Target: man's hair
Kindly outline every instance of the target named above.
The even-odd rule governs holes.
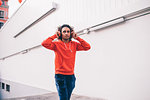
[[[70,36],[69,41],[71,41],[72,37],[71,31],[72,33],[73,29],[73,28],[67,24],[63,24],[63,25],[58,27],[58,31],[60,31],[60,35],[58,39],[62,40],[62,30],[64,27],[68,27],[70,30]]]

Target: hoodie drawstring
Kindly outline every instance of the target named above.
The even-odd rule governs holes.
[[[69,49],[72,53],[71,47],[71,43],[69,43]],[[65,43],[64,44],[67,51],[67,47]]]

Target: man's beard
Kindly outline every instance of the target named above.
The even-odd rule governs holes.
[[[69,40],[68,36],[66,39],[65,37],[63,38],[65,41]]]

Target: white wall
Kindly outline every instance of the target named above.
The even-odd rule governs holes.
[[[150,73],[149,75],[150,68],[150,64],[148,61],[150,58],[149,46],[150,42],[150,30],[148,26],[150,26],[150,14],[127,22],[126,23],[103,30],[86,35],[80,36],[91,44],[91,50],[86,52],[78,52],[76,57],[76,67],[75,71],[77,79],[76,83],[76,87],[74,93],[82,95],[86,95],[94,97],[104,98],[110,100],[149,100],[150,86],[149,88],[150,80]],[[17,14],[13,16],[0,32],[0,58],[14,53],[34,46],[38,45],[45,39],[49,36],[54,34],[58,25],[62,25],[63,23],[67,23],[75,27],[76,32],[77,31],[93,25],[98,24],[111,19],[145,8],[149,6],[150,1],[146,0],[128,0],[128,2],[125,0],[111,0],[113,1],[105,0],[54,0],[58,5],[58,9],[39,23],[35,25],[16,38],[12,37],[28,25],[36,18],[37,18],[53,7],[51,5],[52,1],[46,0],[43,2],[35,0],[28,0],[20,9]],[[31,51],[25,54],[21,54],[16,56],[11,57],[0,62],[1,66],[1,77],[4,79],[40,88],[45,89],[52,91],[56,91],[55,87],[54,78],[54,53],[42,47]]]

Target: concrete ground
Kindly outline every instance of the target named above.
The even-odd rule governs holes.
[[[2,99],[5,100],[59,100],[57,93],[53,92],[51,93],[40,95],[33,96],[23,97],[16,98],[6,99]],[[74,95],[73,93],[71,100],[105,100],[103,99],[97,98],[93,98],[84,96]]]

